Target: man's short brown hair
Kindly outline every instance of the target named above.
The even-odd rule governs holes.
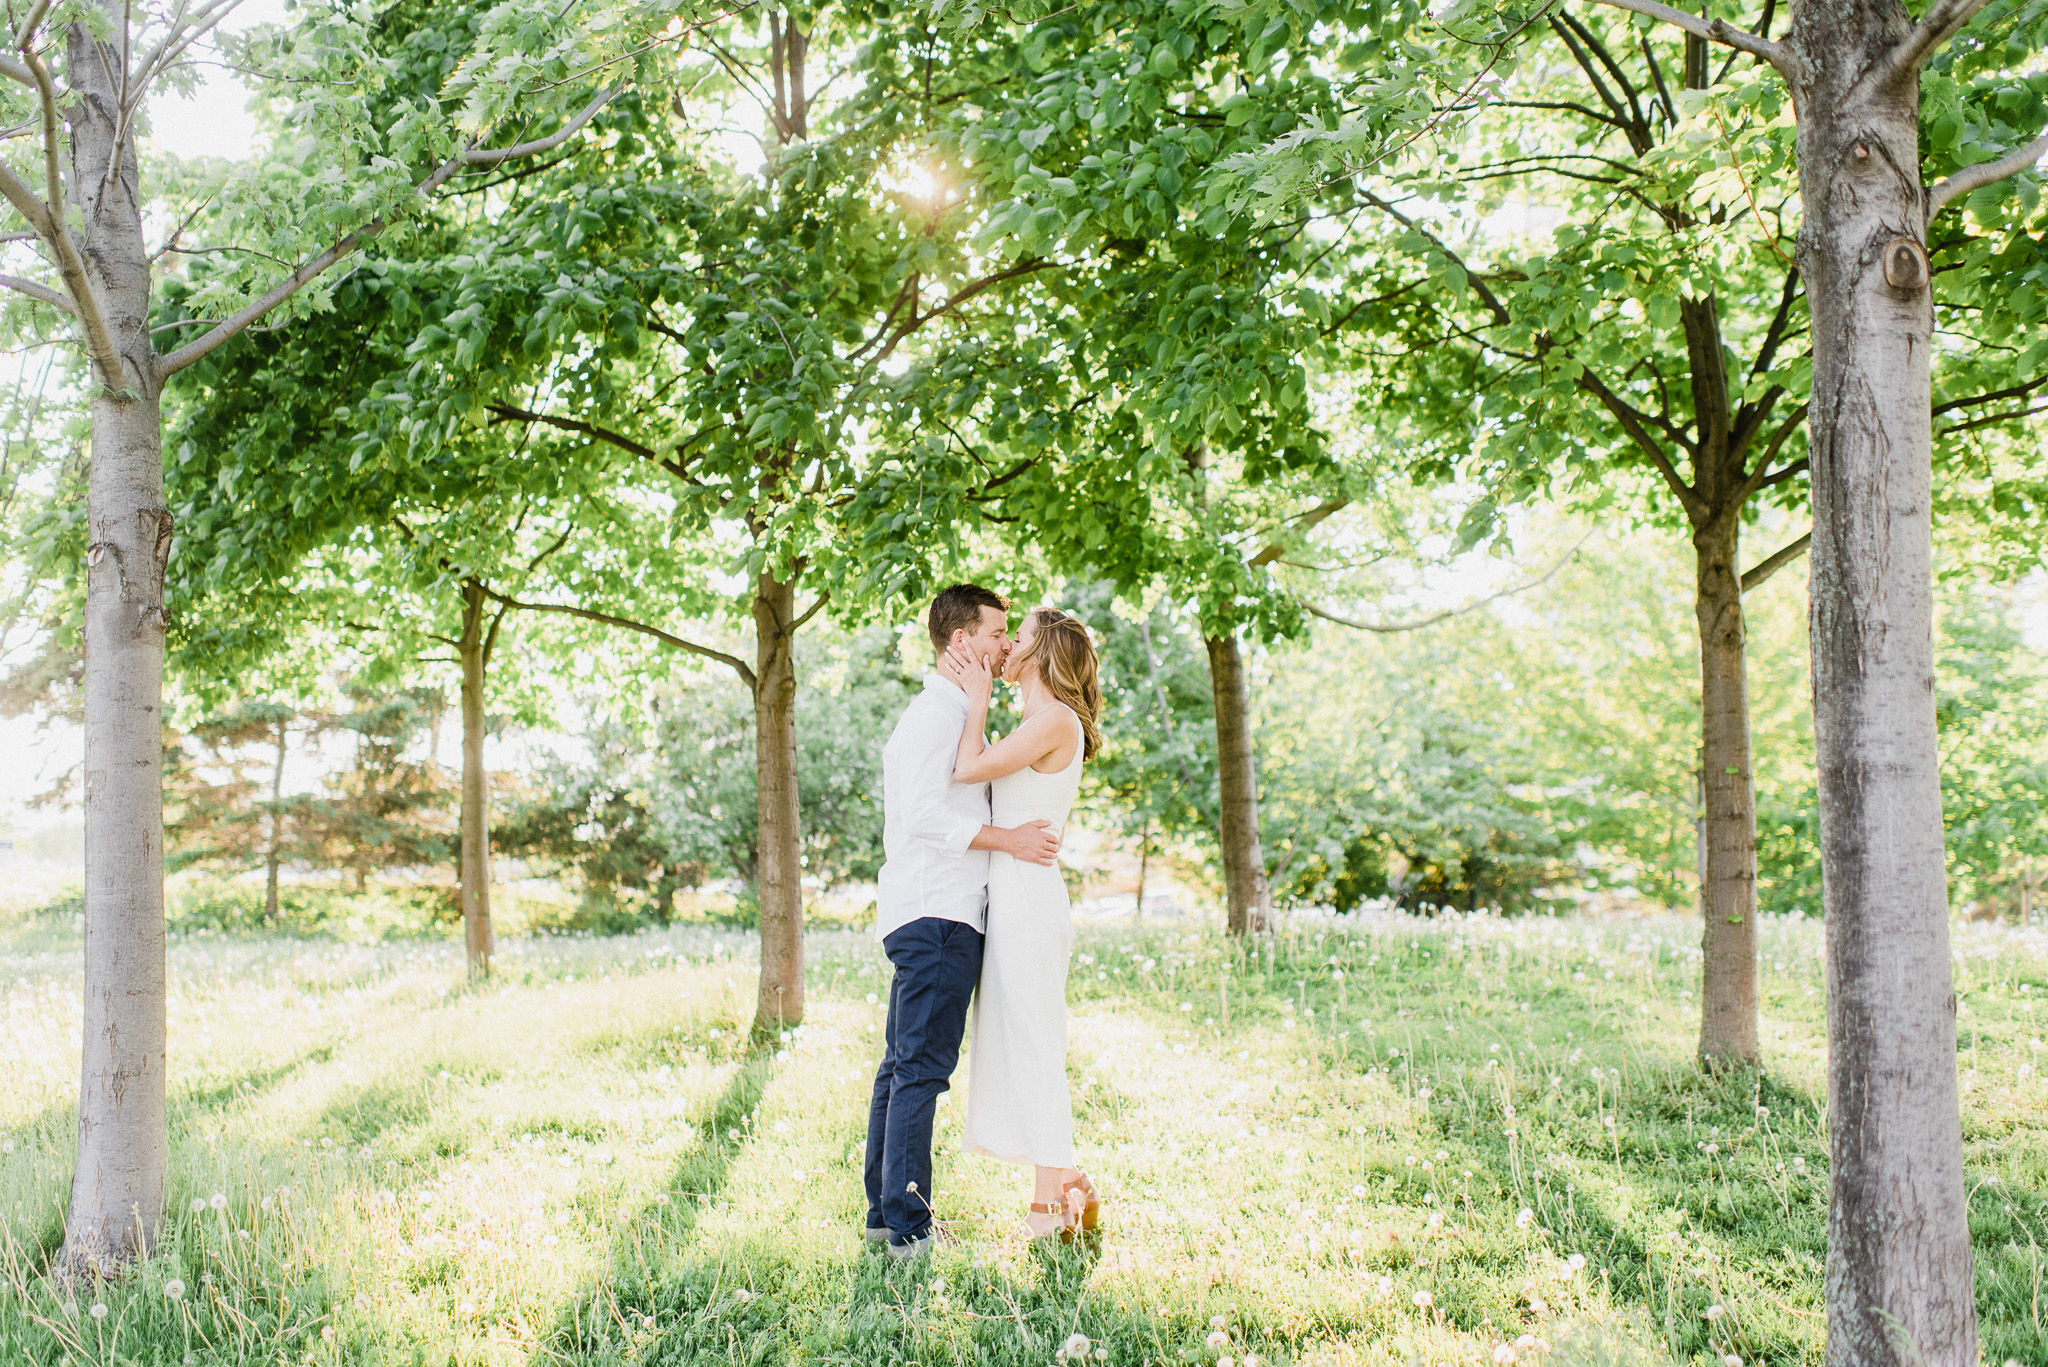
[[[933,601],[927,616],[928,631],[935,650],[941,654],[948,649],[954,631],[964,629],[971,632],[980,626],[980,609],[991,608],[1007,613],[1009,600],[978,585],[958,584],[941,591]]]

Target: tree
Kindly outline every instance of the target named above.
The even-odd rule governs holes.
[[[563,588],[592,591],[575,602],[521,596],[514,606],[609,623],[730,668],[752,701],[762,961],[754,1028],[769,1034],[801,1021],[803,1009],[803,838],[795,706],[798,633],[828,608],[844,618],[928,591],[1001,490],[1042,463],[1061,405],[1027,399],[1048,343],[1023,332],[1006,311],[1009,293],[1051,265],[1036,258],[984,270],[965,235],[974,204],[957,151],[970,112],[961,95],[1014,76],[1018,41],[1008,34],[951,46],[935,30],[859,4],[800,16],[773,10],[704,34],[687,106],[637,106],[631,167],[613,164],[606,189],[590,191],[591,166],[566,164],[527,188],[472,260],[453,313],[420,333],[410,374],[384,381],[388,394],[450,394],[431,418],[392,425],[388,438],[428,449],[476,418],[530,438],[534,453],[600,452],[666,512],[659,528],[696,575],[668,610],[630,602],[604,606],[602,578],[565,566]],[[763,167],[744,175],[720,163],[695,127],[698,109],[760,118]],[[962,450],[950,422],[985,397],[1006,416],[1003,449]],[[752,659],[680,633],[713,616],[752,629]],[[822,55],[845,67],[844,94],[827,102],[811,82]]]
[[[1358,320],[1355,341],[1376,404],[1399,398],[1436,419],[1432,455],[1442,475],[1459,465],[1494,486],[1465,535],[1483,537],[1495,503],[1560,484],[1570,502],[1617,517],[1640,516],[1645,494],[1656,518],[1679,520],[1693,545],[1699,650],[1703,956],[1700,1059],[1710,1067],[1757,1060],[1755,804],[1742,596],[1805,550],[1803,536],[1744,571],[1739,533],[1762,499],[1788,499],[1806,470],[1800,274],[1789,265],[1784,196],[1750,208],[1741,177],[1784,158],[1766,130],[1779,111],[1773,91],[1714,101],[1705,41],[1652,42],[1628,23],[1560,11],[1546,17],[1551,43],[1504,78],[1481,120],[1483,154],[1418,156],[1361,193],[1382,227],[1363,248],[1382,272],[1377,303]],[[1547,254],[1518,238],[1490,247],[1483,224],[1513,190],[1567,210]]]
[[[206,330],[166,352],[157,350],[151,316],[154,276],[165,253],[190,251],[177,239],[153,255],[144,240],[138,131],[146,98],[233,9],[233,0],[203,6],[114,4],[112,0],[35,0],[16,26],[0,70],[8,79],[8,123],[33,131],[35,170],[0,166],[0,191],[33,239],[29,271],[0,281],[69,321],[88,364],[92,439],[85,554],[86,898],[85,1040],[77,1166],[66,1233],[66,1263],[112,1265],[145,1251],[162,1216],[166,1162],[160,714],[165,631],[164,586],[175,526],[162,495],[161,402],[165,381],[287,302],[459,172],[549,151],[567,141],[611,99],[615,86],[590,95],[590,76],[625,56],[629,8],[615,4],[562,6],[518,0],[478,9],[475,35],[438,101],[409,104],[394,124],[370,126],[367,94],[393,67],[365,45],[365,23],[341,11],[311,16],[272,57],[294,92],[294,119],[306,138],[276,169],[302,196],[277,214],[278,181],[253,175],[228,187],[230,247],[248,253],[245,267],[223,272],[199,304]],[[484,148],[481,134],[527,108],[561,126],[543,139]],[[280,277],[268,263],[296,259]],[[61,46],[62,80],[50,64]],[[579,91],[582,108],[559,103]]]
[[[455,664],[462,747],[457,875],[469,972],[487,975],[496,947],[489,900],[488,678],[511,611],[504,600],[567,559],[603,565],[606,545],[632,516],[613,498],[609,467],[583,453],[534,462],[517,432],[463,425],[437,446],[378,441],[379,423],[406,420],[411,404],[365,404],[376,379],[406,369],[408,348],[426,322],[453,311],[465,215],[478,201],[466,196],[422,211],[411,260],[374,256],[332,292],[325,313],[293,329],[236,339],[180,374],[168,391],[177,409],[167,490],[190,530],[189,569],[177,586],[174,661],[188,681],[207,692],[231,686],[249,670],[296,651],[309,631],[352,640],[369,674],[388,684],[409,681],[423,662]],[[167,289],[165,312],[178,317],[189,295]]]
[[[1080,403],[1056,477],[1018,482],[1001,509],[1061,569],[1145,601],[1161,590],[1198,619],[1208,662],[1218,790],[1216,813],[1232,934],[1269,926],[1272,904],[1260,842],[1246,644],[1299,632],[1304,614],[1270,573],[1288,543],[1360,495],[1369,453],[1332,451],[1308,402],[1311,371],[1328,350],[1352,284],[1327,246],[1351,208],[1348,186],[1321,186],[1299,196],[1288,216],[1262,222],[1225,204],[1230,165],[1284,131],[1339,112],[1328,67],[1298,60],[1292,35],[1325,26],[1353,27],[1345,4],[1223,9],[1195,0],[1138,0],[1061,8],[1031,23],[1026,53],[1031,79],[988,89],[980,122],[964,143],[994,204],[979,240],[1004,260],[1056,259],[1061,269],[1033,286],[1036,330],[1059,341],[1066,388]],[[1368,66],[1400,55],[1367,32],[1344,60]]]
[[[298,804],[295,823],[295,850],[308,864],[346,872],[361,892],[375,871],[413,869],[447,860],[456,846],[448,816],[451,794],[446,773],[433,757],[409,758],[422,733],[430,733],[445,707],[444,695],[431,688],[390,688],[358,678],[346,685],[347,707],[322,719],[329,728],[355,737],[351,765],[329,781],[327,794]]]
[[[1204,738],[1213,734],[1213,687],[1201,643],[1184,617],[1163,601],[1146,608],[1118,602],[1112,584],[1070,584],[1061,605],[1081,616],[1097,634],[1105,712],[1102,726],[1104,745],[1087,771],[1090,791],[1099,801],[1099,815],[1138,840],[1141,863],[1133,915],[1140,917],[1153,855],[1175,840],[1191,836],[1212,838],[1218,833],[1216,751]]]
[[[676,889],[727,873],[744,883],[743,910],[760,871],[752,698],[717,674],[659,687],[643,676],[586,701],[599,715],[583,737],[588,758],[549,760],[541,793],[521,807],[504,833],[510,847],[578,867],[596,900],[610,901],[619,887],[645,891],[661,916]],[[803,643],[795,728],[805,876],[828,888],[874,878],[883,862],[880,751],[912,691],[892,632],[871,628],[850,638],[812,636]]]
[[[1923,188],[1921,69],[1984,8],[1983,0],[1936,0],[1917,23],[1896,0],[1854,0],[1793,6],[1789,31],[1779,40],[1647,0],[1613,2],[1769,64],[1786,84],[1798,119],[1794,162],[1803,206],[1796,261],[1811,320],[1812,379],[1807,424],[1813,511],[1811,631],[1827,930],[1831,1179],[1827,1289],[1831,1363],[1969,1364],[1978,1352],[1963,1180],[1933,686],[1931,537],[1933,316],[1927,226],[1956,197],[2033,166],[2048,146],[2048,135],[2000,156],[1992,152]],[[2002,70],[2042,36],[2032,31],[1996,42],[1967,38],[1985,70]]]
[[[1788,35],[1778,41],[1638,0],[1630,6],[1771,63],[1790,88],[1799,115],[1797,161],[1803,208],[1798,258],[1812,320],[1813,384],[1808,421],[1814,520],[1811,627],[1827,937],[1831,1178],[1827,1283],[1831,1363],[1970,1364],[1978,1357],[1972,1264],[1963,1175],[1938,754],[1933,703],[1931,365],[1934,327],[1926,227],[1958,195],[2032,166],[2048,148],[2048,135],[1922,188],[1919,75],[1930,54],[1962,32],[1985,0],[1936,0],[1916,23],[1896,0],[1851,0],[1795,6]]]
[[[166,779],[166,789],[182,787],[182,812],[166,825],[166,838],[183,859],[203,859],[242,865],[259,864],[266,870],[265,922],[275,923],[279,915],[279,876],[289,838],[285,830],[288,813],[282,789],[293,723],[308,720],[295,704],[269,699],[244,699],[231,709],[204,717],[191,728],[191,735],[205,748],[201,763],[226,771],[226,782],[212,785],[196,774],[189,758],[178,752],[188,780],[182,785]],[[250,772],[253,763],[268,769],[267,797],[257,797],[267,786]],[[258,746],[269,753],[253,757],[246,751]]]

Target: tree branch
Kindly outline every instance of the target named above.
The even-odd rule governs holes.
[[[76,310],[68,296],[61,292],[35,282],[11,275],[0,274],[0,287],[4,287],[49,304],[75,317]]]
[[[1800,275],[1795,265],[1787,273],[1782,287],[1780,300],[1750,373],[1752,377],[1766,373],[1775,359],[1775,354],[1787,334],[1787,326],[1793,306],[1798,296]]]
[[[623,435],[580,420],[533,412],[500,402],[485,404],[487,410],[504,420],[540,424],[580,434],[605,442],[642,458],[658,462],[662,459],[654,449]]]
[[[1563,41],[1568,51],[1587,77],[1596,93],[1612,114],[1616,125],[1629,133],[1631,143],[1635,143],[1636,121],[1631,120],[1629,108],[1611,91],[1595,66],[1591,57],[1580,45],[1572,28],[1558,15],[1552,14],[1549,18],[1550,27]]]
[[[1592,394],[1606,408],[1627,434],[1647,456],[1674,494],[1690,514],[1701,503],[1696,491],[1686,483],[1662,448],[1649,433],[1643,422],[1645,416],[1618,396],[1589,369],[1582,368],[1578,381],[1579,387]]]
[[[732,668],[751,691],[758,686],[758,679],[753,669],[737,657],[690,641],[653,626],[602,612],[572,605],[527,602],[514,599],[483,586],[484,595],[513,609],[563,614],[614,626],[648,635],[673,648],[723,663]]]
[[[1768,62],[1782,73],[1786,73],[1789,56],[1783,45],[1738,28],[1718,18],[1709,20],[1652,0],[1596,0],[1596,2],[1651,17],[1703,38],[1750,54]]]
[[[2048,404],[2040,407],[2027,407],[1984,415],[1943,428],[1935,435],[1942,437],[2002,422],[2015,420],[2048,412]]]
[[[1937,415],[1957,409],[2026,396],[2048,383],[2048,374],[2026,383],[1983,393],[1968,398],[1953,400],[1935,406],[1930,410],[1932,415]]]
[[[788,631],[792,634],[806,624],[831,600],[831,594],[829,590],[821,593],[811,607],[798,616],[789,626]]]
[[[387,229],[409,210],[403,208],[381,216],[295,268],[285,280],[202,336],[156,361],[160,381],[201,359],[302,289],[304,285]],[[506,148],[480,151],[471,146],[451,157],[415,187],[415,196],[425,198],[468,164],[494,166],[514,158],[552,150],[585,125],[621,88],[615,85],[607,89],[554,136]]]
[[[0,191],[51,248],[74,313],[82,326],[89,355],[107,384],[119,387],[122,378],[120,354],[105,323],[105,315],[64,217],[59,130],[62,119],[56,90],[47,68],[34,48],[35,32],[50,7],[50,0],[39,0],[14,34],[14,44],[24,55],[31,84],[36,91],[43,137],[47,198],[42,200],[10,169],[0,165]]]
[[[1952,201],[1976,189],[2033,168],[2048,152],[2048,131],[2041,136],[1993,161],[1979,163],[1960,169],[1952,176],[1936,181],[1926,192],[1926,221],[1930,222]]]
[[[1422,629],[1446,620],[1465,615],[1497,600],[1532,590],[1548,582],[1572,560],[1592,533],[1588,533],[1548,571],[1538,579],[1499,591],[1459,608],[1449,609],[1415,621],[1402,623],[1368,623],[1336,615],[1305,602],[1303,606],[1311,615],[1336,624],[1360,630],[1379,633],[1396,633]]]
[[[1882,80],[1891,81],[1915,72],[1934,50],[1961,31],[1990,0],[1936,0],[1912,31],[1907,40],[1888,55],[1876,74]]]
[[[1289,530],[1297,533],[1308,530],[1351,504],[1350,498],[1336,498],[1324,502],[1316,507],[1289,519]],[[1283,543],[1276,541],[1269,544],[1249,560],[1249,567],[1262,567],[1280,558],[1286,550]]]
[[[1474,271],[1437,236],[1397,209],[1392,204],[1369,191],[1361,190],[1362,197],[1406,227],[1422,236],[1446,257],[1466,272],[1468,285],[1492,314],[1497,325],[1505,326],[1512,320],[1509,312],[1482,279],[1480,273]]]
[[[1739,586],[1742,593],[1752,592],[1779,570],[1806,552],[1813,534],[1809,531],[1747,571],[1740,577]]]
[[[551,151],[560,146],[583,127],[624,89],[623,84],[615,84],[604,89],[560,130],[547,137],[498,149],[465,149],[461,155],[465,165],[495,167],[506,161]]]
[[[1785,443],[1806,418],[1809,405],[1803,402],[1792,411],[1772,435],[1751,473],[1746,480],[1739,496],[1744,501],[1763,489],[1772,487],[1789,479],[1808,468],[1808,459],[1803,457],[1776,471],[1771,471],[1770,467]]]

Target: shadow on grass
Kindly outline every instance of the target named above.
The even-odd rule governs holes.
[[[269,1066],[249,1068],[231,1077],[215,1081],[210,1085],[179,1088],[170,1098],[170,1122],[174,1132],[187,1126],[196,1114],[235,1102],[250,1103],[282,1086],[308,1067],[332,1061],[335,1045],[328,1043],[312,1047],[293,1057]]]
[[[1596,1129],[1592,1117],[1542,1103],[1525,1106],[1520,1120],[1497,1113],[1465,1136],[1517,1203],[1526,1202],[1556,1252],[1581,1254],[1613,1304],[1645,1309],[1669,1353],[1682,1360],[1726,1351],[1704,1310],[1732,1294],[1744,1306],[1750,1328],[1774,1343],[1798,1343],[1812,1336],[1794,1307],[1800,1288],[1819,1286],[1818,1265],[1824,1254],[1825,1211],[1812,1200],[1824,1181],[1825,1155],[1815,1142],[1817,1102],[1767,1073],[1739,1069],[1717,1074],[1673,1067],[1656,1073],[1614,1103],[1627,1120],[1617,1131]],[[1504,1262],[1488,1268],[1487,1297],[1447,1306],[1447,1316],[1468,1330],[1485,1313],[1502,1322],[1526,1308],[1512,1293],[1511,1268]],[[1677,1212],[1674,1228],[1744,1254],[1710,1265],[1699,1260],[1697,1244],[1665,1242],[1664,1212]],[[1780,1157],[1777,1182],[1756,1181],[1753,1162],[1731,1167],[1738,1149]],[[1507,1139],[1517,1122],[1524,1128],[1519,1154]],[[1788,1166],[1793,1158],[1813,1162],[1812,1176]],[[1552,1145],[1576,1151],[1572,1158],[1544,1151]]]
[[[1210,1358],[1211,1320],[1191,1307],[1186,1288],[1161,1288],[1159,1300],[1175,1306],[1169,1314],[1124,1284],[1105,1290],[1096,1281],[1097,1251],[1082,1247],[1037,1249],[1019,1263],[989,1258],[970,1241],[938,1251],[929,1262],[900,1265],[860,1239],[855,1212],[837,1229],[764,1211],[743,1233],[713,1233],[701,1227],[700,1214],[721,1197],[749,1139],[742,1121],[766,1092],[770,1064],[765,1050],[746,1063],[708,1115],[708,1143],[677,1165],[664,1204],[648,1207],[621,1233],[609,1272],[577,1293],[529,1360],[537,1366],[634,1364],[638,1367],[847,1367],[894,1364],[1042,1367],[1078,1333],[1091,1345],[1068,1361],[1119,1364]],[[1233,1341],[1275,1345],[1265,1324],[1232,1315]],[[1318,1327],[1329,1337],[1363,1332],[1363,1324],[1325,1320]]]
[[[22,1152],[21,1162],[38,1164],[35,1156],[47,1155],[55,1175],[55,1184],[40,1171],[32,1181],[42,1189],[32,1203],[22,1196],[20,1212],[9,1234],[20,1253],[38,1272],[49,1268],[63,1242],[77,1134],[77,1107],[74,1099],[47,1107],[23,1125],[4,1127],[9,1153]],[[172,1148],[168,1205],[173,1219],[181,1192],[178,1180],[183,1150],[190,1141],[193,1118],[235,1102],[249,1103],[278,1089],[310,1064],[329,1060],[333,1047],[324,1044],[271,1066],[246,1069],[203,1086],[179,1087],[168,1096],[168,1133]],[[0,1190],[13,1184],[0,1183]]]

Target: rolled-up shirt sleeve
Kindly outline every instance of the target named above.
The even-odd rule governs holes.
[[[941,728],[922,728],[902,755],[908,771],[905,775],[910,800],[906,833],[913,839],[929,844],[951,857],[964,856],[983,824],[962,814],[945,801],[958,749],[958,731],[947,733]]]

